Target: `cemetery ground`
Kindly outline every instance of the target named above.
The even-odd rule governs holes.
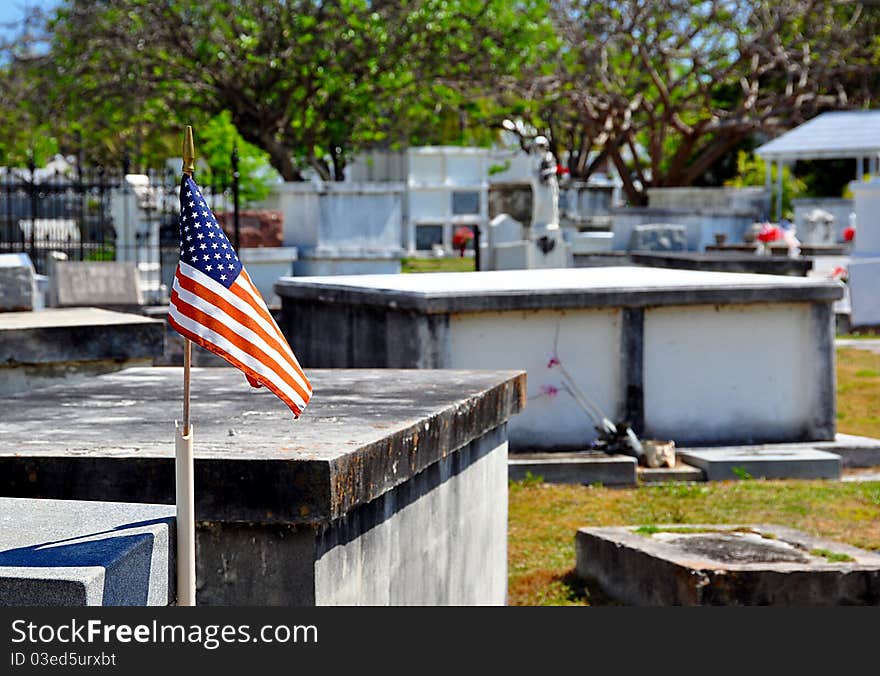
[[[574,575],[575,554],[574,535],[578,528],[589,526],[762,523],[783,525],[873,551],[880,551],[880,481],[745,480],[704,483],[683,483],[625,488],[547,484],[536,477],[509,484],[509,604],[514,605],[604,605],[601,595],[585,586]],[[837,351],[838,428],[839,432],[880,438],[880,353],[845,348]],[[856,471],[844,471],[844,477]]]

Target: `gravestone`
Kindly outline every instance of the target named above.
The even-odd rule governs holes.
[[[23,253],[17,254],[0,254],[0,312],[9,311],[25,311],[34,309],[36,292],[35,271],[28,255]]]
[[[687,228],[682,225],[660,224],[646,224],[635,227],[630,238],[629,251],[684,251],[688,249],[687,236]]]
[[[144,301],[140,286],[137,266],[133,263],[111,262],[80,262],[58,261],[54,267],[54,274],[50,282],[51,303],[57,307],[91,306],[96,307],[127,307],[143,305]]]

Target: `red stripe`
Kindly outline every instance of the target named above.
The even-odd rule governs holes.
[[[221,309],[228,315],[257,334],[267,343],[279,352],[298,375],[307,383],[308,380],[294,357],[290,348],[282,334],[270,335],[249,315],[232,305],[222,297],[196,281],[182,274],[178,268],[176,276],[178,283],[181,287]],[[250,307],[258,310],[253,303],[249,303]]]
[[[234,294],[249,304],[266,320],[272,325],[275,325],[274,319],[265,307],[266,306],[260,307],[254,304],[252,296],[244,289],[234,284],[228,289]],[[239,276],[242,277],[249,283],[252,288],[255,288],[246,271],[243,267]]]
[[[209,341],[183,327],[175,321],[169,314],[168,319],[170,325],[180,334],[209,351],[221,357],[259,383],[263,384],[288,406],[297,418],[302,412],[298,405],[273,383],[269,382],[264,382],[263,377],[247,365]]]
[[[177,309],[182,314],[220,335],[240,349],[264,364],[269,369],[280,379],[287,383],[307,403],[310,396],[303,388],[301,384],[280,368],[278,362],[255,345],[236,333],[224,323],[181,299],[176,290],[172,292],[171,301]],[[258,374],[257,379],[267,385],[265,377]]]

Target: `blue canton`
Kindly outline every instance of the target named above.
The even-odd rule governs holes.
[[[179,228],[180,232],[180,260],[190,265],[227,288],[231,286],[242,270],[242,265],[237,256],[232,245],[219,225],[196,183],[192,178],[186,176],[182,182],[180,196],[181,202]]]

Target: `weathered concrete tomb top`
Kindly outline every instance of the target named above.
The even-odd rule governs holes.
[[[94,308],[50,309],[32,312],[11,312],[0,315],[0,363],[5,365],[54,363],[108,359],[152,358],[161,354],[163,345],[163,326],[161,321],[137,315]]]
[[[634,605],[880,605],[880,555],[782,526],[781,525],[682,525],[598,528],[581,528],[576,535],[577,572],[579,576],[597,585],[611,598]]]
[[[661,305],[717,304],[736,304],[760,302],[811,302],[832,301],[842,298],[844,290],[839,282],[824,279],[635,267],[602,267],[541,270],[520,270],[471,273],[437,273],[429,275],[373,275],[281,278],[276,284],[276,291],[283,298],[317,300],[326,303],[357,303],[432,314],[529,309],[553,309],[603,307],[641,307]]]
[[[308,370],[315,392],[311,404],[298,421],[269,391],[249,388],[238,369],[222,368],[192,369],[192,416],[194,428],[196,505],[197,519],[205,521],[317,524],[339,518],[357,506],[372,501],[463,446],[501,426],[525,404],[525,373],[514,371],[424,371]],[[174,422],[180,415],[182,370],[178,368],[132,368],[72,386],[58,386],[3,398],[4,413],[0,422],[0,472],[3,494],[11,496],[174,503]]]

